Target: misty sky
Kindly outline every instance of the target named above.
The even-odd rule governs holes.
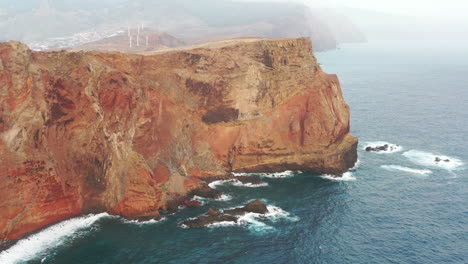
[[[453,20],[468,20],[468,0],[278,0],[276,1],[290,2],[294,1],[307,3],[312,6],[323,7],[346,7],[370,9],[382,12],[405,15],[417,17]]]

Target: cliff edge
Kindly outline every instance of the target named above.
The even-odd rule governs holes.
[[[146,54],[83,52],[34,52],[19,42],[0,43],[0,240],[13,240],[57,221],[88,213],[107,212],[130,218],[158,216],[160,211],[167,208],[168,201],[200,186],[203,177],[220,176],[233,172],[266,172],[290,170],[338,174],[353,166],[357,158],[356,150],[357,140],[349,134],[349,107],[344,101],[337,76],[323,73],[312,53],[310,39],[239,39]]]

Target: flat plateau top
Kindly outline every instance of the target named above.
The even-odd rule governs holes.
[[[212,49],[217,49],[238,44],[245,43],[250,43],[262,41],[280,41],[293,40],[298,38],[238,38],[234,39],[224,40],[219,41],[209,42],[201,44],[181,47],[175,48],[170,48],[147,52],[139,53],[145,55],[154,55],[167,53],[180,51],[197,49],[201,48]]]

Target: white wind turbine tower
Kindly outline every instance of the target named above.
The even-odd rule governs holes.
[[[137,28],[137,46],[139,46],[139,40],[140,30],[140,26],[138,23]]]
[[[129,47],[131,50],[132,46],[132,39],[130,26],[127,20],[128,39],[129,37]]]

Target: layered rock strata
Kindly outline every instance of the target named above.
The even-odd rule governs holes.
[[[184,49],[163,51],[147,54],[131,54],[88,52],[33,52],[26,46],[17,42],[0,43],[0,240],[12,240],[60,220],[88,213],[107,212],[129,218],[156,217],[173,201],[201,186],[203,177],[221,176],[233,172],[270,172],[293,170],[315,173],[342,173],[355,164],[357,139],[349,134],[349,109],[343,98],[337,77],[323,72],[312,53],[310,39],[242,39],[212,43]]]

